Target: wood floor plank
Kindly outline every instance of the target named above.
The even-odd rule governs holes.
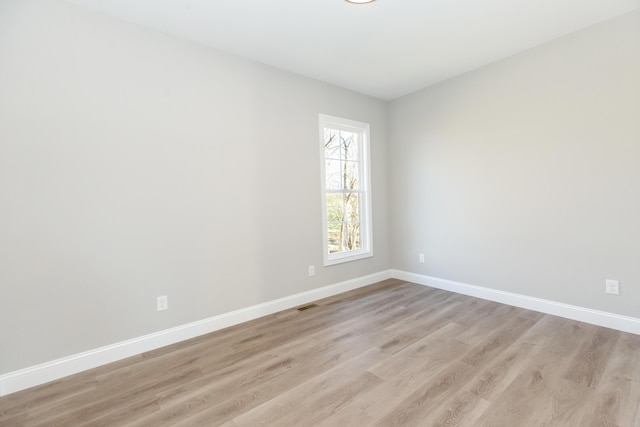
[[[379,349],[373,348],[368,351],[347,361],[320,375],[315,376],[264,404],[234,419],[238,426],[273,425],[313,425],[337,411],[349,401],[364,391],[382,383],[381,379],[368,371],[366,367],[378,361],[384,356]],[[307,407],[318,408],[313,413],[301,412],[297,409]]]
[[[474,299],[470,299],[459,304],[453,303],[439,310],[435,310],[427,309],[423,312],[417,313],[405,322],[386,328],[376,343],[383,351],[394,353],[400,351],[406,347],[411,345],[425,336],[435,332],[446,326],[455,320],[457,324],[464,316],[478,308],[479,304]],[[413,328],[406,328],[407,323],[413,324]]]
[[[472,427],[478,425],[478,420],[490,405],[491,403],[470,392],[465,392],[455,398],[450,400],[446,408],[442,411],[436,411],[431,418],[433,418],[433,422],[428,422],[430,426],[437,427],[467,426]],[[441,413],[437,416],[436,412]]]
[[[553,400],[554,390],[559,390],[561,386],[561,373],[566,370],[577,355],[582,341],[590,339],[592,330],[586,325],[581,325],[576,322],[568,322],[547,344],[540,348],[532,360],[504,391],[495,400],[479,420],[480,425],[503,425],[534,426],[545,425],[553,416]]]
[[[393,279],[317,301],[315,307],[305,311],[287,310],[0,398],[0,423],[3,427],[64,426],[302,426],[467,426],[471,427],[584,426],[640,427],[640,336],[629,334]]]
[[[564,377],[569,380],[587,387],[595,387],[599,382],[612,350],[620,336],[620,332],[609,329],[594,327],[593,333],[590,339],[583,343],[578,354],[574,358],[569,369],[565,373]]]
[[[13,415],[18,415],[37,412],[61,406],[66,401],[74,401],[75,399],[93,391],[96,387],[95,372],[87,371],[59,380],[54,381],[31,389],[27,400],[22,392],[0,398],[0,421]]]
[[[464,387],[451,398],[448,403],[435,410],[429,419],[437,426],[477,425],[478,419],[487,409],[491,403],[492,397],[504,391],[514,378],[529,361],[535,345],[527,342],[520,342],[501,355],[493,365],[476,376]]]
[[[517,317],[506,323],[495,332],[488,336],[486,340],[478,344],[475,350],[469,353],[463,360],[467,364],[478,367],[483,365],[489,362],[501,352],[508,347],[529,329],[535,325],[535,321],[525,318]]]
[[[395,405],[389,412],[378,420],[374,425],[379,426],[419,426],[424,425],[424,420],[429,414],[440,407],[443,403],[447,401],[449,395],[453,393],[461,387],[466,385],[475,368],[463,362],[453,362],[446,370],[442,371],[427,381],[420,387],[403,400],[399,405]]]
[[[582,426],[640,426],[640,420],[638,416],[640,412],[640,382],[635,380],[640,365],[636,356],[640,350],[640,337],[627,334],[623,334],[618,341],[616,347],[612,349],[612,354],[605,369],[601,383],[593,392],[590,401],[586,406],[587,410],[579,421]]]

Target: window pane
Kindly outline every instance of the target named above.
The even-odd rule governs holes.
[[[326,196],[327,222],[332,223],[342,223],[344,219],[344,194],[340,193],[327,193]]]
[[[357,134],[349,132],[341,131],[339,132],[340,139],[341,157],[342,159],[357,160]]]
[[[344,194],[340,193],[327,193],[326,196],[328,244],[327,252],[332,253],[344,251],[343,239],[344,223]]]
[[[349,193],[344,195],[344,219],[348,222],[360,222],[360,208],[359,195],[356,193]]]
[[[361,248],[360,227],[360,199],[358,193],[327,193],[326,197],[328,244],[328,252],[330,253],[354,250]]]
[[[341,188],[350,190],[357,189],[359,185],[358,180],[358,163],[351,161],[343,162],[342,169],[342,186]]]
[[[343,159],[348,160],[354,161],[358,161],[358,133],[349,133],[347,140],[349,145],[343,146]],[[344,136],[346,132],[342,132],[342,136]]]
[[[325,154],[325,158],[339,159],[341,154],[341,148],[339,135],[339,131],[332,129],[328,128],[324,128],[324,140]]]
[[[341,245],[341,234],[342,224],[338,223],[339,224],[333,223],[328,223],[328,253],[342,252]]]
[[[361,248],[360,235],[360,223],[349,223],[346,225],[347,243],[348,250],[355,250]]]
[[[342,181],[341,164],[340,160],[327,159],[325,162],[326,188],[329,189],[342,189]]]

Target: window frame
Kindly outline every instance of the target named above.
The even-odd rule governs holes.
[[[323,260],[324,266],[334,265],[366,258],[373,256],[372,210],[371,197],[370,134],[370,124],[323,114],[319,114],[319,129],[321,180],[321,192],[323,247]],[[325,154],[325,128],[355,133],[359,135],[358,141],[359,189],[350,191],[359,194],[359,215],[360,249],[330,253],[329,248],[327,208],[327,193],[346,194],[346,190],[329,190],[326,185]]]

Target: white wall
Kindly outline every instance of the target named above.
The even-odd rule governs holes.
[[[387,240],[386,103],[217,52],[54,1],[5,0],[0,7],[0,374],[303,291],[390,268]],[[374,258],[323,268],[317,127],[319,112],[371,123],[372,142],[374,227]],[[159,314],[155,309],[155,296],[168,295],[170,310]],[[316,277],[307,277],[307,265],[316,265]]]
[[[396,269],[640,318],[640,134],[640,12],[635,12],[558,40],[390,103],[390,202],[392,265]],[[621,296],[604,296],[604,279],[620,279]],[[426,254],[426,264],[418,264],[418,253]]]

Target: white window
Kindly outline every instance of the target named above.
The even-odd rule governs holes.
[[[322,186],[324,265],[336,264],[372,256],[371,208],[369,150],[369,124],[320,114],[319,118],[321,158]]]

